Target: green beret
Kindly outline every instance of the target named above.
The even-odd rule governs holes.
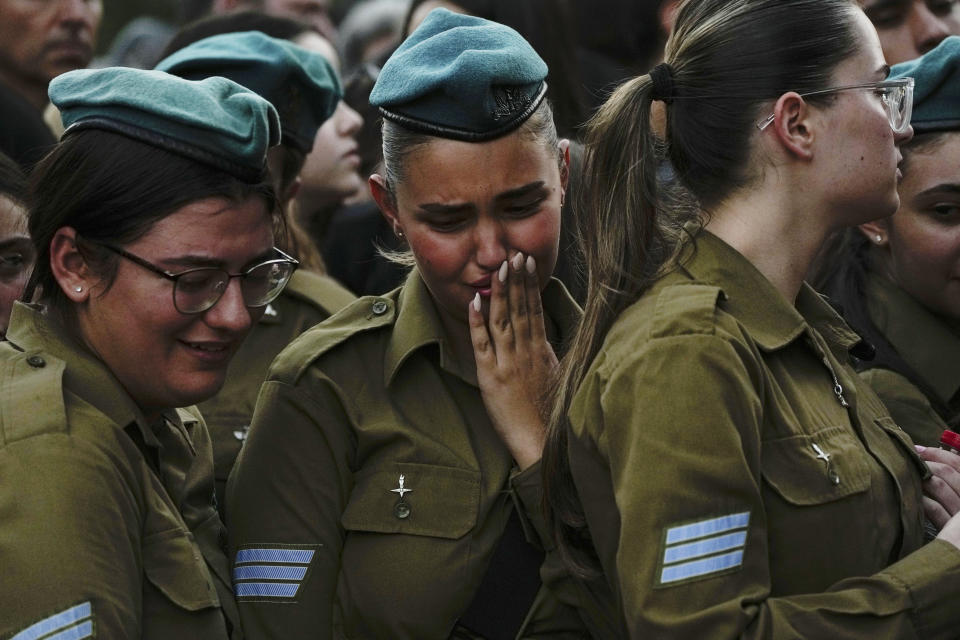
[[[405,40],[383,66],[370,97],[370,104],[379,107],[384,118],[410,129],[441,137],[469,141],[482,141],[497,138],[519,127],[541,103],[546,91],[547,66],[525,39],[511,28],[494,22],[437,8],[432,11],[416,30]]]
[[[945,39],[936,47],[919,58],[895,65],[891,70],[890,79],[913,77],[915,82],[913,108],[911,123],[916,133],[921,133],[960,129],[960,37],[952,36]]]
[[[265,174],[267,148],[279,142],[280,128],[276,111],[269,102],[233,81],[216,77],[197,82],[190,81],[162,72],[119,67],[101,69],[75,70],[56,77],[49,85],[48,92],[52,103],[60,110],[65,130],[64,137],[78,130],[93,128],[116,132],[224,171],[246,182],[259,182]]]
[[[218,35],[199,40],[172,54],[158,63],[155,68],[190,80],[199,80],[212,76],[223,76],[253,91],[273,104],[279,115],[282,128],[282,142],[307,153],[312,149],[317,130],[323,122],[333,115],[342,93],[335,71],[321,54],[304,49],[287,41],[270,37],[258,31],[249,31]]]

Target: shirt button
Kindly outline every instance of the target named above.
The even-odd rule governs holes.
[[[395,506],[394,510],[395,516],[399,519],[405,519],[409,516],[411,512],[411,508],[409,504],[405,502],[398,502]]]
[[[32,367],[37,368],[43,368],[46,364],[44,358],[35,355],[27,358],[26,362]]]
[[[372,310],[375,315],[383,315],[388,309],[387,303],[383,300],[376,300],[372,306]]]

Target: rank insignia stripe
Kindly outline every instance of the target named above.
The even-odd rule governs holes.
[[[10,640],[69,640],[80,640],[94,637],[93,611],[91,603],[87,601],[48,617],[33,624],[14,635]]]
[[[698,580],[738,569],[742,564],[749,528],[750,512],[748,511],[667,527],[663,537],[663,551],[659,558],[656,576],[657,586],[662,587]]]
[[[258,544],[243,547],[237,551],[233,568],[234,594],[238,601],[259,601],[294,602],[301,587],[307,579],[319,545],[274,545]]]

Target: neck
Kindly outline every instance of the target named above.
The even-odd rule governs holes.
[[[466,371],[475,367],[475,358],[468,325],[466,319],[455,318],[437,304],[437,309],[443,326],[448,348]]]
[[[740,252],[775,286],[786,299],[793,303],[814,259],[832,229],[819,221],[829,218],[818,214],[816,206],[806,206],[813,201],[802,187],[785,188],[781,185],[777,188],[761,188],[735,195],[710,212],[706,229]]]

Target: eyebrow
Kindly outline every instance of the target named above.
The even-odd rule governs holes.
[[[888,78],[891,72],[891,68],[889,64],[884,64],[875,72],[879,75],[884,79]]]
[[[474,210],[475,206],[471,203],[444,204],[442,203],[425,203],[418,205],[419,209],[426,213],[433,214],[448,214]],[[537,181],[499,193],[493,198],[496,201],[510,200],[528,195],[545,187],[545,181]]]
[[[4,250],[10,248],[21,248],[28,247],[34,249],[33,244],[28,235],[23,235],[21,236],[15,236],[0,240],[0,250]]]
[[[879,0],[871,5],[864,7],[864,11],[869,17],[871,13],[876,12],[895,7],[903,7],[909,4],[910,0]]]
[[[941,183],[914,195],[913,199],[915,200],[939,194],[960,194],[960,183]]]
[[[225,269],[225,261],[207,256],[188,254],[189,255],[160,259],[159,262],[165,265],[170,265],[188,268],[201,268],[205,267],[212,268]],[[247,261],[244,268],[248,266],[252,266],[271,258],[274,252],[273,247]]]

